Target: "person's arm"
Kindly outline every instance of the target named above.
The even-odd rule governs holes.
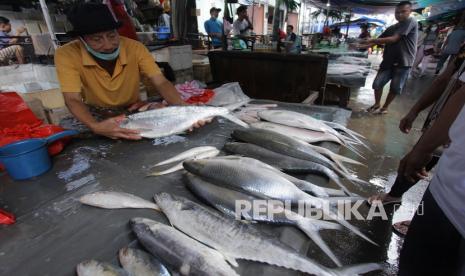
[[[249,19],[248,14],[245,18],[248,23],[248,25],[246,29],[247,30],[248,29],[253,30],[253,25]]]
[[[150,80],[160,94],[169,105],[187,105],[181,98],[178,92],[172,83],[170,82],[160,73],[149,77]]]
[[[398,171],[399,174],[404,176],[411,181],[426,178],[428,174],[425,168],[426,164],[430,161],[433,153],[437,148],[450,142],[449,133],[449,129],[462,109],[465,103],[465,85],[461,89],[451,96],[442,110],[438,118],[434,123],[431,128],[426,131],[414,147],[411,152],[404,157],[400,163]]]
[[[19,27],[16,31],[16,32],[15,36],[19,36],[23,33],[26,32],[26,28],[23,26],[21,27]],[[11,38],[8,43],[11,45],[14,44],[18,43],[19,39],[20,38]]]
[[[88,127],[93,133],[104,136],[114,139],[122,138],[132,140],[137,140],[142,139],[137,130],[124,129],[120,127],[121,122],[124,120],[125,116],[123,115],[107,119],[103,121],[99,122],[95,119],[89,111],[86,105],[83,103],[82,98],[80,93],[74,93],[66,92],[62,94],[64,95],[65,103],[69,110],[73,115],[77,119]]]
[[[453,74],[456,69],[455,62],[450,62],[449,65],[444,72],[439,75],[433,82],[426,92],[422,96],[414,105],[407,114],[400,122],[399,127],[401,131],[405,133],[409,133],[413,123],[417,117],[419,113],[426,109],[439,99],[444,92]]]

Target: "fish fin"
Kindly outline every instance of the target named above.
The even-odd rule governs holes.
[[[371,243],[374,245],[379,246],[379,245],[364,234],[356,227],[351,224],[342,218],[342,219],[336,214],[335,214],[331,212],[324,212],[325,214],[326,215],[335,220],[340,224],[342,225],[362,238]]]
[[[346,196],[347,196],[347,193],[343,190],[328,188],[324,188],[325,192],[331,197]]]
[[[220,116],[223,117],[231,121],[232,122],[237,124],[245,128],[249,128],[249,125],[236,117],[233,115],[229,114],[225,114]]]
[[[312,225],[313,221],[308,219],[306,220],[298,221],[297,225],[301,231],[302,231],[311,239],[338,267],[341,267],[342,265],[338,258],[336,256],[332,251],[327,244],[322,238],[318,232],[313,229],[316,228]]]
[[[239,265],[236,260],[237,259],[224,253],[218,251],[229,264],[234,267],[238,267]]]
[[[159,171],[148,174],[147,176],[159,176],[175,172],[183,169],[183,163],[178,163],[178,164],[168,169],[163,171]]]
[[[367,167],[366,165],[360,162],[344,156],[334,153],[333,154],[332,152],[331,157],[334,161],[335,159],[341,161],[341,162],[345,162],[351,164],[359,165]]]
[[[361,275],[371,271],[379,270],[383,270],[383,266],[381,264],[375,263],[367,263],[363,264],[351,265],[333,269],[330,269],[331,272],[336,275],[343,276]]]

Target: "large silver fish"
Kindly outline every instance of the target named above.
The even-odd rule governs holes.
[[[127,247],[120,249],[118,256],[120,263],[129,276],[170,276],[170,274],[166,267],[157,259],[145,252],[141,250]]]
[[[324,122],[326,121],[319,120],[308,115],[297,112],[290,111],[286,110],[266,110],[258,112],[258,116],[262,119],[271,122],[288,126],[301,128],[323,132],[332,134],[344,141],[348,140],[349,138],[342,135],[329,125]],[[358,140],[354,140],[355,142],[359,142],[363,145],[366,146],[362,141]]]
[[[219,251],[230,260],[238,259],[242,259],[266,263],[316,275],[348,275],[343,267],[336,270],[325,267],[312,260],[301,255],[291,248],[272,237],[263,233],[252,225],[243,223],[239,221],[225,217],[187,199],[165,193],[155,195],[155,200],[160,206],[172,225],[179,229],[186,234]],[[351,266],[350,269],[353,276],[355,271],[360,273],[378,269],[380,267],[376,264],[364,264],[357,267],[358,270]]]
[[[340,225],[334,223],[307,218],[289,210],[282,208],[282,206],[274,206],[269,202],[263,213],[259,213],[260,210],[255,210],[253,206],[255,201],[260,199],[259,198],[212,184],[192,174],[187,174],[187,186],[194,194],[220,211],[225,214],[232,217],[236,217],[236,203],[239,201],[243,203],[247,202],[252,208],[241,215],[247,220],[251,220],[281,225],[292,225],[300,229],[310,238],[333,260],[336,265],[341,266],[341,263],[318,233],[319,230],[326,229],[341,229]],[[280,210],[272,218],[267,215],[270,210]]]
[[[154,203],[134,195],[128,193],[111,191],[99,191],[82,196],[79,200],[82,204],[84,204],[96,207],[108,209],[134,208],[160,210],[158,206]]]
[[[140,131],[140,136],[148,138],[155,138],[168,136],[184,132],[193,126],[192,125],[199,121],[209,119],[218,116],[223,117],[235,123],[244,127],[248,127],[248,125],[230,114],[229,108],[202,106],[172,106],[164,108],[142,112],[128,116],[128,117],[120,126],[123,128],[132,129]]]
[[[95,260],[88,260],[81,263],[77,265],[76,271],[78,276],[129,276],[126,271],[120,268],[104,262],[100,262]]]
[[[344,189],[348,196],[349,192],[342,183],[340,177],[332,170],[320,164],[310,161],[296,158],[278,153],[254,144],[246,143],[233,142],[231,143],[226,143],[223,150],[239,155],[254,158],[285,172],[292,173],[313,173],[323,175],[334,181],[337,185]],[[334,194],[330,191],[330,195],[336,196],[341,195],[345,195],[338,192]]]
[[[258,197],[266,199],[274,199],[291,202],[297,204],[304,202],[321,210],[323,214],[329,217],[371,243],[378,245],[369,238],[358,229],[340,217],[330,210],[325,210],[324,206],[329,206],[331,202],[325,199],[312,196],[302,191],[290,181],[283,177],[269,170],[252,166],[246,163],[235,160],[221,159],[215,159],[213,160],[197,160],[187,161],[183,163],[185,169],[189,172],[201,177],[209,182],[236,190],[241,190]],[[166,211],[160,206],[164,212]]]
[[[314,150],[308,143],[302,141],[273,131],[253,128],[247,129],[237,129],[233,131],[232,136],[236,139],[245,142],[255,144],[281,154],[314,162],[335,170],[343,175],[349,175],[348,169],[344,166],[338,165],[323,155]]]
[[[182,275],[234,276],[238,275],[225,260],[224,256],[217,251],[189,237],[172,227],[154,221],[149,219],[141,218],[135,218],[131,220],[133,233],[135,233],[139,241],[150,253],[159,258],[172,269]]]
[[[302,180],[285,173],[274,167],[256,159],[246,157],[230,155],[231,156],[225,156],[217,157],[213,160],[219,159],[223,159],[236,161],[255,168],[260,169],[271,170],[273,173],[285,178],[302,190],[310,193],[315,196],[322,198],[327,198],[330,196],[341,196],[350,195],[349,191],[330,189],[321,187],[312,183],[308,181]]]
[[[265,122],[259,122],[250,124],[251,127],[273,131],[308,143],[327,142],[333,142],[347,148],[359,156],[363,158],[363,157],[356,148],[335,136],[334,134],[317,131],[302,128],[292,127],[275,123]]]

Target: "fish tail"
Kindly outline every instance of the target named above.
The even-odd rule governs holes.
[[[366,159],[360,152],[359,150],[349,143],[341,145],[357,155],[358,156],[364,159]]]
[[[249,128],[249,125],[241,120],[237,118],[233,115],[229,114],[225,114],[220,116],[223,117],[243,127],[248,128]]]
[[[322,251],[339,267],[343,266],[342,265],[342,264],[335,254],[332,251],[327,244],[322,238],[318,232],[311,228],[315,228],[309,224],[314,223],[314,222],[310,220],[301,220],[303,221],[299,221],[298,225],[299,229],[305,233],[309,238],[313,240]]]
[[[347,276],[358,275],[366,273],[371,271],[382,270],[383,268],[384,267],[380,264],[376,263],[365,263],[363,264],[351,265],[333,269],[330,269],[331,272],[336,275],[343,276]]]
[[[334,182],[339,186],[346,195],[350,195],[351,193],[342,183],[338,175],[330,169],[329,168],[325,168],[323,172]]]
[[[357,235],[362,238],[374,245],[379,246],[379,245],[364,234],[356,227],[351,224],[345,220],[340,218],[335,214],[330,212],[325,212],[325,215],[327,215],[331,218],[335,220],[340,224],[356,234]]]

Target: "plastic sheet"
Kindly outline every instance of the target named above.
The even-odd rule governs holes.
[[[218,88],[214,89],[215,95],[208,103],[209,105],[218,106],[225,106],[234,104],[250,100],[248,96],[244,94],[238,82],[230,83],[225,84]]]

